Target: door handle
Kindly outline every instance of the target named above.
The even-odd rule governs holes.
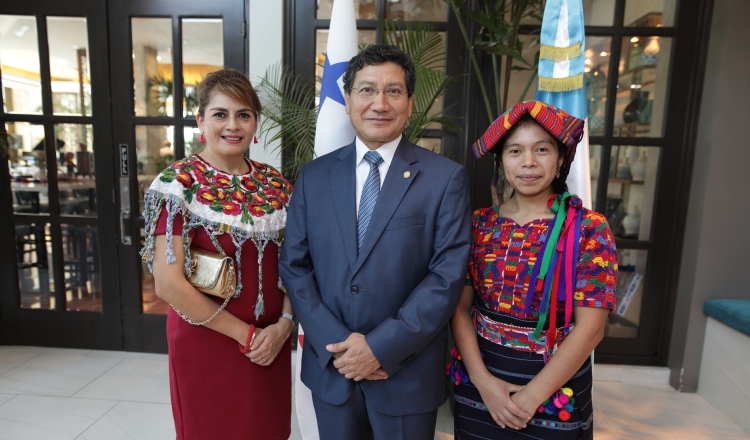
[[[120,202],[121,200],[120,209],[120,229],[121,243],[124,245],[132,245],[132,238],[129,231],[130,221],[131,217],[129,183],[130,184],[128,177],[120,177]]]
[[[120,214],[121,239],[122,244],[127,245],[131,245],[132,241],[131,237],[127,231],[130,217],[130,213],[129,210],[122,210]]]

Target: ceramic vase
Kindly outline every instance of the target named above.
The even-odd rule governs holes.
[[[624,229],[626,235],[631,236],[637,235],[640,226],[640,222],[641,216],[638,208],[636,206],[634,212],[628,214],[624,217],[622,221],[622,225]]]
[[[594,180],[598,179],[600,171],[600,160],[597,156],[596,158],[592,158],[590,161],[590,173],[591,179],[595,179]]]
[[[627,123],[631,123],[640,121],[642,112],[646,107],[648,103],[649,92],[641,91],[637,92],[635,97],[625,108],[623,112],[623,120]]]
[[[637,160],[630,165],[630,169],[633,181],[641,182],[645,180],[646,168],[646,164],[645,151],[640,154]]]
[[[658,41],[658,37],[653,37],[643,51],[639,58],[638,62],[638,66],[655,66],[658,61],[658,55],[660,48]]]

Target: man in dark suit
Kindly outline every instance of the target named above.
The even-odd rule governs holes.
[[[460,295],[467,268],[470,238],[470,202],[465,168],[450,160],[410,143],[403,133],[410,115],[416,76],[410,56],[393,46],[375,45],[352,58],[344,76],[346,108],[357,136],[352,144],[310,162],[301,168],[289,209],[285,239],[280,260],[280,272],[299,320],[305,329],[305,349],[303,353],[301,379],[312,391],[321,439],[433,439],[438,408],[446,401],[445,370],[449,320]]]

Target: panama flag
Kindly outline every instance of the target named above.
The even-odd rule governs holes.
[[[301,381],[300,371],[301,373],[301,361],[304,342],[304,332],[301,324],[298,328],[298,341],[296,353],[295,382],[295,392],[296,412],[301,434],[304,440],[320,440],[316,416],[312,400],[311,390]]]
[[[355,132],[346,113],[343,86],[343,77],[350,59],[358,53],[358,42],[354,7],[353,0],[336,0],[333,2],[322,82],[315,140],[315,153],[317,157],[321,156],[351,143],[355,136]]]
[[[585,40],[582,0],[548,0],[545,7],[540,38],[541,45],[539,67],[539,79],[535,99],[555,106],[578,118],[586,120],[583,138],[578,146],[567,181],[570,192],[580,197],[584,207],[592,209],[591,183],[590,179],[587,104],[584,75],[585,61]]]
[[[351,143],[356,135],[345,109],[343,85],[343,77],[350,59],[358,53],[358,43],[354,5],[353,0],[336,0],[333,2],[322,82],[315,140],[315,155],[319,157]],[[295,389],[296,412],[303,440],[319,440],[319,435],[317,421],[313,405],[311,391],[300,379],[302,353],[304,344],[304,332],[301,324],[298,329],[298,343],[296,356]]]

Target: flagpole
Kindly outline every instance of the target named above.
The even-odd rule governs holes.
[[[343,75],[350,59],[358,53],[356,20],[353,0],[335,0],[332,5],[331,19],[329,29],[315,137],[315,156],[318,157],[336,150],[351,143],[356,135],[345,109],[343,82]],[[319,440],[318,427],[310,389],[302,382],[300,374],[304,344],[304,331],[301,324],[298,329],[299,338],[296,356],[295,379],[295,407],[301,435],[304,440]]]

